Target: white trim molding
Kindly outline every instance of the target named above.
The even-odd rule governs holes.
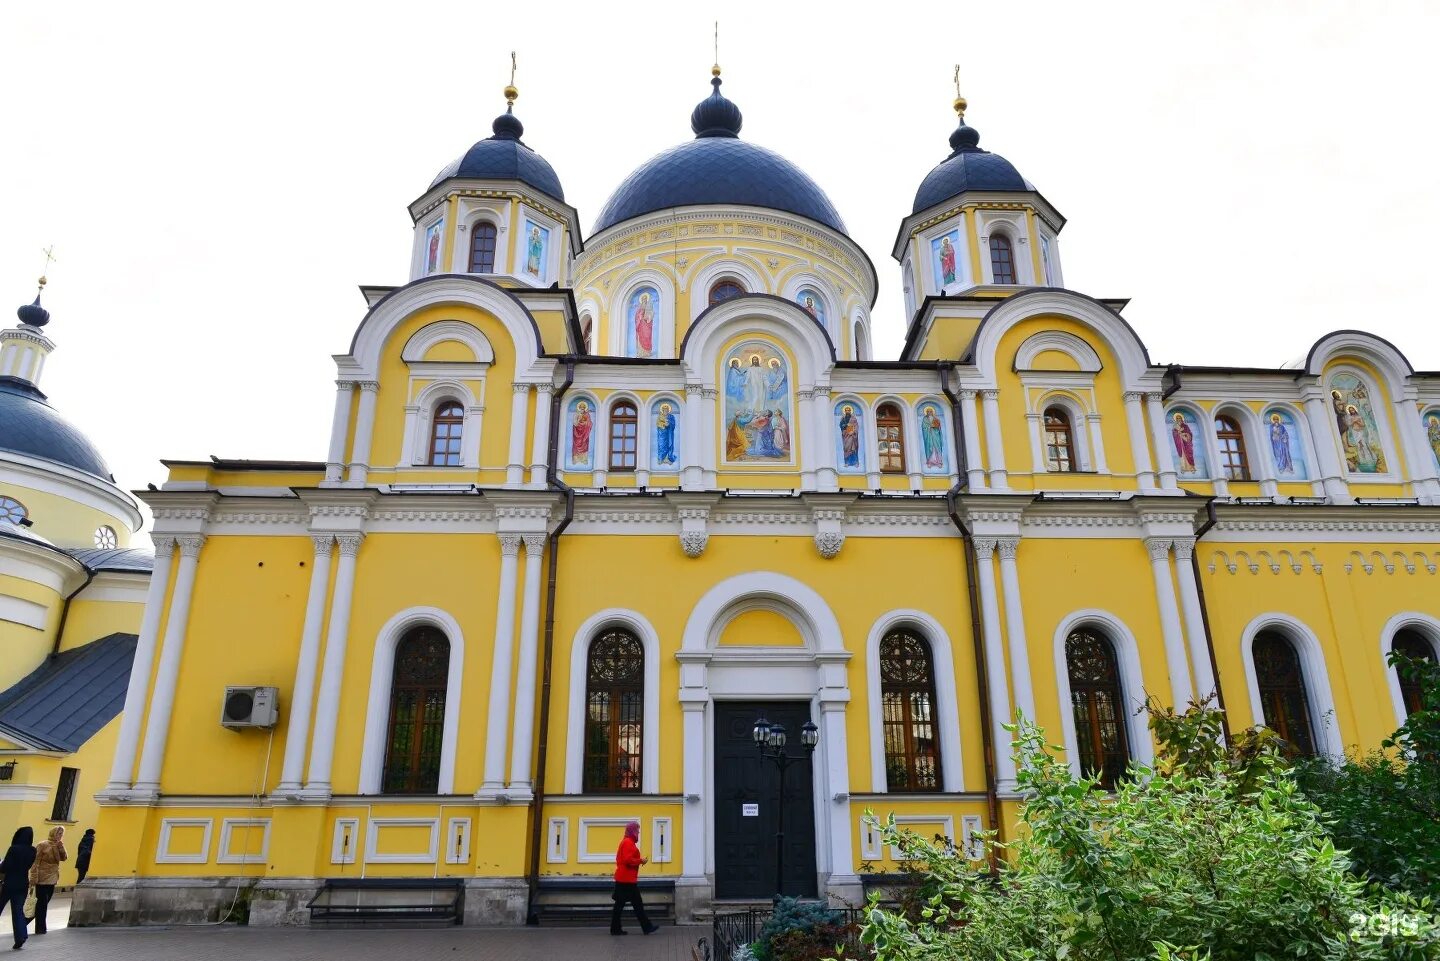
[[[627,816],[623,817],[579,817],[578,822],[578,847],[576,857],[577,863],[614,863],[617,854],[612,850],[594,852],[589,849],[589,830],[593,827],[624,827],[633,821],[641,824],[641,818],[637,816]]]
[[[882,684],[879,667],[879,646],[884,637],[893,630],[908,628],[919,634],[930,648],[936,700],[934,707],[939,743],[942,780],[940,790],[951,793],[963,791],[962,741],[958,712],[958,698],[952,649],[948,635],[938,621],[930,615],[917,610],[897,609],[882,615],[871,628],[866,645],[867,710],[871,759],[871,792],[888,794],[882,708]]]
[[[658,633],[643,615],[627,609],[611,608],[596,613],[586,620],[576,632],[572,641],[569,707],[567,721],[565,792],[574,796],[583,793],[584,733],[588,655],[591,642],[607,628],[619,627],[634,633],[644,648],[644,691],[642,743],[642,794],[659,794],[660,740],[660,642]]]
[[[1081,772],[1068,672],[1066,641],[1071,632],[1085,626],[1098,628],[1111,644],[1117,659],[1125,709],[1123,713],[1131,761],[1147,765],[1153,764],[1154,752],[1153,743],[1146,723],[1141,712],[1146,702],[1145,689],[1138,644],[1131,630],[1115,614],[1099,609],[1073,611],[1058,624],[1054,637],[1054,664],[1058,696],[1058,707],[1061,717],[1068,762],[1073,773],[1079,778]]]
[[[1277,631],[1293,644],[1300,661],[1316,751],[1334,757],[1343,757],[1344,749],[1323,649],[1317,636],[1305,623],[1290,615],[1277,612],[1259,614],[1246,626],[1241,636],[1241,655],[1245,670],[1253,721],[1257,726],[1266,724],[1253,657],[1253,642],[1257,635],[1266,629]]]
[[[219,844],[216,857],[216,864],[263,864],[267,862],[271,837],[271,818],[226,818],[222,820]],[[242,839],[248,839],[248,831],[255,828],[262,829],[260,851],[255,854],[248,854],[243,846],[239,851],[232,850],[231,843],[237,828],[242,832]]]
[[[380,864],[434,864],[438,859],[441,827],[439,818],[372,818],[367,822],[365,862]],[[380,854],[378,850],[379,833],[387,827],[429,827],[430,833],[427,851]]]
[[[569,862],[569,829],[570,819],[566,817],[549,817],[547,824],[547,863],[562,864]]]
[[[355,863],[358,844],[360,819],[352,817],[335,819],[333,827],[330,863],[346,865]]]
[[[161,824],[155,859],[157,864],[204,864],[208,862],[213,829],[213,818],[163,818]],[[171,850],[172,833],[175,828],[199,827],[204,829],[200,852],[175,852]]]

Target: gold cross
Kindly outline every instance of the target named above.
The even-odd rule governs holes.
[[[958,99],[961,95],[960,74],[960,65],[957,63],[954,68],[954,81],[956,89],[956,95]]]
[[[718,66],[718,20],[716,20],[714,28],[714,63]]]
[[[514,83],[516,71],[516,55],[515,51],[511,51],[512,67],[510,81],[510,85],[514,87]]]

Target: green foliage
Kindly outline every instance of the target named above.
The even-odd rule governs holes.
[[[796,961],[773,953],[778,943],[783,947],[791,942],[786,940],[788,935],[795,932],[808,935],[825,929],[838,929],[842,923],[842,915],[838,912],[828,909],[823,903],[802,901],[796,898],[775,897],[771,917],[764,924],[752,948],[757,961]],[[792,943],[797,951],[802,945],[798,940]]]
[[[1336,845],[1348,850],[1357,873],[1384,888],[1428,897],[1440,903],[1440,666],[1392,652],[1391,663],[1403,676],[1418,682],[1426,709],[1410,713],[1405,724],[1383,743],[1384,750],[1346,759],[1338,764],[1326,759],[1311,759],[1297,765],[1297,779],[1303,791],[1322,810]]]
[[[1302,957],[1318,959],[1402,959],[1431,957],[1440,947],[1431,906],[1372,894],[1349,871],[1350,861],[1326,835],[1319,811],[1298,789],[1276,752],[1273,740],[1259,732],[1224,748],[1215,712],[1198,705],[1183,713],[1153,712],[1152,721],[1161,745],[1155,769],[1133,766],[1130,777],[1111,795],[1097,789],[1095,780],[1076,777],[1039,730],[1022,721],[1015,734],[1020,789],[1027,795],[1018,839],[1005,845],[998,877],[956,852],[885,824],[883,839],[930,866],[932,892],[918,920],[870,904],[863,936],[885,961],[993,961],[997,959],[1065,959],[1069,961],[1246,961]],[[1376,935],[1374,926],[1357,933],[1356,918],[1423,916],[1415,936]]]

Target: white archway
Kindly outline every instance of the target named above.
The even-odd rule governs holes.
[[[1389,690],[1394,708],[1397,725],[1405,722],[1408,716],[1397,670],[1389,664],[1388,659],[1392,649],[1395,634],[1403,629],[1409,628],[1425,636],[1432,648],[1435,658],[1440,662],[1440,619],[1428,614],[1412,611],[1394,615],[1384,626],[1380,635],[1380,652]]]
[[[641,755],[642,763],[641,794],[659,794],[660,741],[661,735],[660,717],[659,672],[660,645],[658,633],[643,615],[629,609],[611,608],[595,613],[582,624],[572,639],[570,687],[565,763],[565,794],[583,794],[584,729],[589,648],[594,639],[607,628],[619,627],[634,633],[644,648],[644,694]]]
[[[1317,752],[1336,757],[1343,756],[1344,749],[1323,650],[1318,638],[1306,624],[1291,615],[1275,612],[1257,615],[1246,627],[1241,636],[1241,650],[1254,724],[1265,724],[1264,713],[1253,656],[1253,642],[1258,634],[1268,629],[1277,631],[1293,644],[1300,659],[1302,675]]]
[[[416,627],[429,626],[442,630],[450,644],[446,691],[446,702],[437,793],[443,795],[454,793],[454,779],[464,660],[464,640],[458,621],[448,613],[435,607],[414,607],[395,614],[382,628],[376,637],[363,742],[358,794],[381,794],[385,757],[385,740],[389,723],[390,705],[396,647],[408,631]]]
[[[1111,644],[1117,658],[1123,699],[1123,720],[1132,761],[1147,765],[1153,764],[1154,748],[1144,715],[1146,696],[1137,640],[1126,624],[1110,612],[1098,609],[1074,611],[1060,622],[1054,636],[1054,660],[1060,712],[1068,761],[1072,771],[1078,778],[1081,774],[1078,741],[1073,712],[1066,645],[1069,635],[1078,628],[1092,626],[1099,630]]]
[[[882,615],[872,627],[866,645],[867,704],[870,732],[872,793],[888,793],[888,780],[886,770],[879,651],[881,641],[891,631],[908,627],[920,634],[930,647],[936,702],[934,709],[939,744],[942,779],[941,789],[946,792],[963,792],[963,765],[954,662],[950,639],[938,621],[927,613],[911,609],[897,609]]]

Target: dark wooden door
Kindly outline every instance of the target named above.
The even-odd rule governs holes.
[[[721,702],[715,702],[715,897],[722,899],[765,899],[774,895],[776,884],[776,836],[778,803],[785,804],[784,835],[783,895],[815,897],[817,888],[812,762],[808,759],[791,764],[786,771],[783,803],[779,797],[780,776],[775,762],[762,759],[752,740],[753,724],[761,716],[785,726],[789,739],[787,754],[805,756],[799,737],[801,725],[812,717],[809,702]],[[746,805],[754,805],[752,814],[746,815]]]

